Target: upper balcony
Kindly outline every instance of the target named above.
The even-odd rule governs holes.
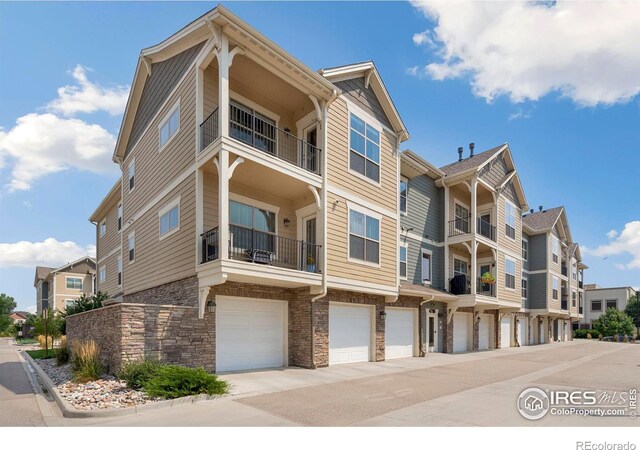
[[[450,242],[459,242],[471,240],[474,237],[494,247],[497,240],[497,209],[491,192],[482,184],[478,184],[477,193],[476,220],[473,224],[471,206],[473,202],[468,187],[464,184],[458,184],[450,187],[449,212],[449,216],[447,219],[447,228],[446,232]]]

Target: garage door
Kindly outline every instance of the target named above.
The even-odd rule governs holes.
[[[245,299],[217,299],[216,304],[216,372],[264,368],[279,367],[284,366],[285,319],[286,301],[249,300]]]
[[[570,330],[569,321],[564,321],[564,339],[565,341],[569,341],[569,334]]]
[[[413,309],[408,309],[390,308],[385,308],[386,313],[385,334],[385,358],[390,359],[408,357],[414,356],[414,343],[416,334],[415,326],[417,314],[417,310]]]
[[[371,307],[365,306],[342,305],[331,303],[329,306],[329,365],[357,362],[365,362],[370,360],[371,348]]]
[[[522,318],[521,318],[518,323],[518,341],[520,345],[520,346],[524,346],[529,345],[528,335],[527,324],[528,319]]]
[[[511,317],[504,317],[501,321],[501,348],[507,348],[511,346]]]
[[[493,319],[493,315],[482,314],[480,315],[479,330],[479,350],[488,350],[490,347],[490,338],[491,322]]]
[[[546,332],[547,334],[546,328],[544,323],[546,322],[542,321],[539,324],[539,332],[540,330],[539,338],[539,342],[540,344],[544,344],[546,339]]]
[[[453,352],[461,352],[468,351],[469,323],[469,318],[470,314],[466,313],[454,313],[454,333]]]

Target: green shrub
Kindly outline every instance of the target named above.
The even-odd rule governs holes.
[[[165,365],[165,364],[156,359],[145,359],[147,360],[126,363],[117,371],[116,376],[121,380],[125,381],[128,387],[132,389],[140,389],[152,378],[157,374],[159,369]]]
[[[54,350],[54,353],[56,360],[57,365],[60,366],[68,363],[71,357],[69,349],[67,345],[66,345],[59,347]]]
[[[98,345],[92,340],[89,341],[75,342],[72,349],[71,356],[72,369],[75,381],[81,383],[97,380],[103,372],[103,368],[100,359],[100,353]]]
[[[579,339],[587,339],[589,338],[589,334],[593,333],[593,330],[589,329],[578,329],[574,330],[574,338]]]
[[[159,367],[155,376],[146,382],[143,387],[145,392],[152,397],[160,397],[170,399],[186,396],[199,394],[220,395],[227,393],[229,389],[228,383],[218,379],[216,375],[210,374],[201,368],[197,369],[170,365]]]
[[[27,350],[26,353],[28,353],[34,360],[37,359],[47,359],[52,358],[54,357],[54,353],[52,349],[50,349],[47,351],[44,349],[41,349],[37,350]]]

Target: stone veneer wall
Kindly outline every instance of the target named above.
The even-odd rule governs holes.
[[[198,307],[198,281],[196,276],[191,277],[157,286],[149,289],[132,293],[126,293],[123,300],[126,303],[152,304],[161,305],[174,305]]]
[[[114,371],[124,362],[137,360],[143,357],[154,357],[171,363],[194,367],[202,367],[212,372],[215,368],[215,318],[213,314],[205,314],[204,319],[198,319],[197,308],[184,306],[121,303],[67,317],[67,338],[70,345],[77,341],[92,339],[100,345],[102,361],[110,371]]]

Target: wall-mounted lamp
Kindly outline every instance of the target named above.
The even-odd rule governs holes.
[[[287,133],[289,133],[292,131],[288,128],[286,128],[283,130]]]
[[[283,223],[286,229],[287,228],[289,227],[291,223],[290,219],[286,218],[283,221]]]
[[[216,308],[216,304],[215,301],[211,300],[209,300],[206,305],[207,312],[210,313],[215,313]]]
[[[383,311],[380,311],[379,315],[381,320],[385,320],[386,318],[386,311],[382,310]]]

